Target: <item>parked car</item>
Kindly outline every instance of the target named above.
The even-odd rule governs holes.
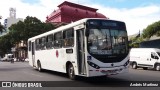
[[[1,61],[11,61],[13,58],[13,54],[6,54],[5,57],[2,58]]]
[[[139,68],[139,67],[144,69],[145,70],[149,68],[156,69],[154,70],[160,71],[160,49],[152,48],[132,48],[130,52],[130,63],[133,69]]]

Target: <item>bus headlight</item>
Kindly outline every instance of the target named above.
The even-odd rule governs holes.
[[[89,61],[88,60],[88,64],[92,67],[97,69],[101,68],[99,66]]]
[[[129,59],[124,65],[126,67],[129,63]]]

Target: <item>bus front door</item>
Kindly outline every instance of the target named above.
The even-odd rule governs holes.
[[[84,30],[78,30],[76,31],[77,41],[77,54],[78,64],[78,68],[79,74],[84,75],[86,75],[86,69],[85,56],[85,49],[84,36]]]
[[[34,68],[35,66],[35,46],[33,41],[32,43],[32,62]]]

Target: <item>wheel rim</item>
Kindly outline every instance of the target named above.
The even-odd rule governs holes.
[[[38,65],[38,70],[41,71],[41,66],[39,62]]]
[[[41,70],[39,65],[38,68],[39,72]]]
[[[160,70],[160,66],[158,64],[156,67],[157,72],[158,71]]]
[[[136,68],[136,64],[134,62],[133,67],[134,68]]]
[[[71,66],[69,70],[69,74],[71,78],[73,77],[74,73],[73,67]]]

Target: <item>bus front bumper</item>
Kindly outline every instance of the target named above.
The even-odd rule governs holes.
[[[96,69],[92,70],[89,70],[89,76],[88,77],[99,76],[103,76],[107,75],[105,76],[116,75],[122,73],[127,73],[129,70],[129,64],[127,67],[121,66],[123,67],[111,68],[102,68],[98,69],[94,70]]]

